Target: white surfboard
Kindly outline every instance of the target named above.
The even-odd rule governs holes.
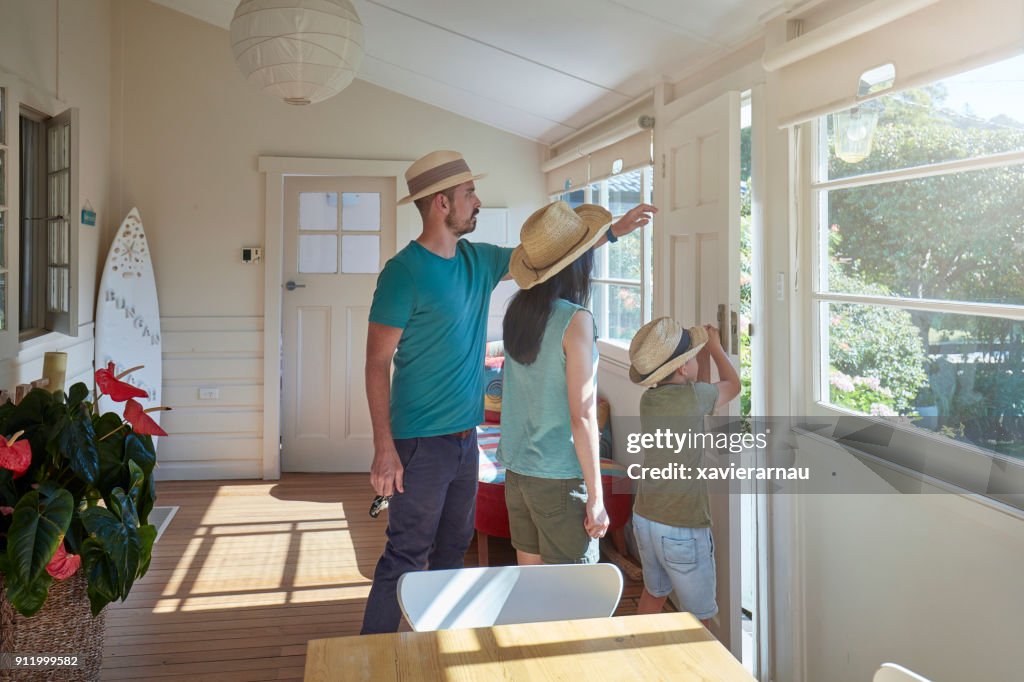
[[[145,366],[121,379],[146,391],[150,397],[137,400],[146,408],[160,406],[162,398],[162,355],[159,308],[154,273],[148,245],[137,208],[133,208],[121,224],[108,253],[102,274],[97,304],[95,328],[95,361],[97,369],[106,367],[109,362],[114,362],[117,373],[139,365]],[[99,404],[101,412],[112,411],[123,415],[124,403],[116,403],[102,396]],[[156,422],[160,421],[160,411],[149,413]]]

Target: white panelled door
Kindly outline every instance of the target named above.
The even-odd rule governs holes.
[[[323,472],[368,472],[373,454],[371,426],[365,393],[364,369],[368,316],[378,272],[395,251],[396,227],[396,183],[393,177],[329,177],[287,176],[284,182],[284,249],[282,309],[282,471]]]
[[[737,327],[739,306],[740,212],[740,93],[730,92],[707,104],[667,122],[658,117],[656,158],[661,162],[660,182],[655,181],[655,204],[659,207],[658,226],[655,231],[657,278],[656,316],[669,315],[685,326],[710,323],[720,328],[724,347],[738,370],[739,364]],[[740,610],[740,502],[738,485],[712,483],[710,489],[717,572],[717,597],[719,612],[711,628],[717,638],[739,658],[741,654]],[[717,414],[739,415],[738,399]],[[717,372],[712,370],[712,380],[717,382]]]

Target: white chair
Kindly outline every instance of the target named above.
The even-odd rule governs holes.
[[[873,682],[930,682],[928,679],[894,663],[883,663],[873,676]]]
[[[488,627],[494,625],[605,617],[611,616],[619,602],[623,584],[621,572],[613,564],[596,564],[489,567],[411,572],[403,575],[398,582],[398,597],[404,615],[415,631],[429,631],[462,628]]]

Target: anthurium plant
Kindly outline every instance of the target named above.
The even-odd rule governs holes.
[[[166,435],[135,399],[148,396],[122,378],[137,367],[117,375],[113,363],[96,372],[97,391],[125,404],[126,421],[113,412],[99,415],[95,400],[85,383],[76,383],[67,393],[36,388],[17,403],[0,404],[0,576],[8,600],[23,616],[32,616],[44,605],[53,581],[67,579],[81,569],[85,573],[93,616],[113,600],[125,600],[135,580],[147,572],[157,531],[147,520],[157,498],[153,474],[156,461],[152,435]]]

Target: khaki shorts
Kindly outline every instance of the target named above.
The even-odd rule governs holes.
[[[585,529],[587,493],[583,479],[549,479],[523,475],[507,470],[505,484],[505,495],[509,518],[512,544],[519,551],[539,555],[544,563],[553,564],[580,563],[597,563],[599,556],[598,540],[589,537]]]

